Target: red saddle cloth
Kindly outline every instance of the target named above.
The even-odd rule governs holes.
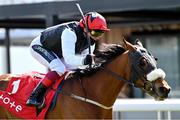
[[[37,72],[32,72],[30,73],[29,73],[13,76],[8,84],[8,86],[5,91],[0,90],[0,106],[6,107],[5,108],[16,116],[20,118],[27,119],[44,119],[45,117],[46,112],[47,112],[53,98],[55,94],[55,91],[65,75],[62,76],[53,86],[53,90],[51,89],[50,88],[46,95],[45,100],[46,107],[37,115],[36,107],[34,107],[26,106],[26,102],[30,95],[33,90],[42,78],[45,75]],[[38,76],[40,75],[42,77],[34,77],[38,75]]]

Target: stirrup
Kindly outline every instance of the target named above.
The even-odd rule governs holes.
[[[41,104],[37,106],[38,109],[42,109],[46,107],[45,100],[44,98]]]

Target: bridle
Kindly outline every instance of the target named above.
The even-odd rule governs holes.
[[[129,52],[129,56],[132,64],[131,71],[131,77],[130,79],[135,85],[136,86],[135,82],[139,79],[141,79],[142,80],[144,85],[143,87],[145,90],[148,85],[149,90],[154,90],[154,82],[152,82],[148,80],[147,79],[147,74],[151,72],[153,70],[157,68],[156,66],[156,62],[154,57],[148,52],[142,51],[138,50],[140,51],[135,51]],[[145,68],[144,68],[140,65],[142,61],[146,62],[144,64]]]
[[[128,55],[130,60],[131,72],[130,78],[129,80],[123,77],[117,73],[116,73],[108,68],[102,65],[101,67],[100,65],[100,68],[109,74],[110,74],[116,78],[118,80],[124,81],[125,82],[134,87],[137,87],[136,82],[139,79],[143,80],[144,86],[143,86],[145,90],[148,85],[148,87],[151,91],[152,90],[154,89],[154,83],[147,80],[145,76],[146,73],[151,71],[151,70],[155,69],[155,66],[152,66],[148,65],[147,71],[144,71],[138,67],[140,63],[139,64],[140,60],[140,59],[144,58],[149,61],[150,58],[148,57],[154,57],[152,56],[151,55],[147,57],[147,55],[138,51],[129,51]],[[150,64],[149,62],[148,64]]]

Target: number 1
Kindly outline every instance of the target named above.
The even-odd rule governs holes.
[[[15,94],[18,90],[20,84],[20,80],[17,80],[12,83],[13,87],[11,94]]]

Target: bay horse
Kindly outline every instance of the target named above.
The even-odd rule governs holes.
[[[159,68],[157,68],[157,64],[154,56],[151,55],[142,45],[140,41],[137,41],[134,45],[130,43],[123,39],[123,45],[111,44],[103,46],[100,50],[96,51],[95,56],[95,65],[90,68],[83,69],[72,73],[71,77],[67,77],[63,85],[62,90],[59,95],[54,109],[46,114],[45,119],[112,119],[112,107],[114,103],[117,98],[119,92],[120,92],[124,85],[129,84],[135,87],[139,88],[153,97],[157,100],[163,100],[167,98],[170,91],[170,87],[164,78],[165,78],[165,74],[163,70]],[[0,89],[5,89],[9,79],[11,78],[11,74],[0,75]],[[2,107],[0,107],[0,119],[11,118],[17,118],[5,109]]]

